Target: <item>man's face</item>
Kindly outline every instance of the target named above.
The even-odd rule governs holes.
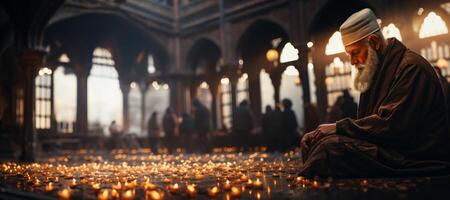
[[[364,39],[360,41],[353,44],[349,45],[345,47],[345,50],[349,57],[352,65],[356,65],[354,66],[359,70],[357,71],[362,71],[364,66],[363,64],[365,64],[368,56],[368,51],[369,45],[367,44],[367,40]]]
[[[365,92],[371,87],[374,75],[376,71],[379,60],[378,58],[377,51],[369,44],[369,40],[363,38],[363,40],[351,45],[346,46],[346,51],[350,58],[351,62],[357,69],[356,75],[353,81],[354,88],[361,92]]]

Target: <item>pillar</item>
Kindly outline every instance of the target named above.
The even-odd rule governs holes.
[[[88,132],[88,79],[90,70],[92,66],[92,50],[85,50],[75,54],[68,54],[71,59],[71,63],[74,67],[77,80],[77,109],[75,127],[75,131],[78,135],[83,136],[87,136]]]
[[[210,91],[212,96],[211,109],[212,121],[212,125],[213,129],[217,129],[219,127],[217,123],[217,99],[218,93],[219,81],[215,80],[211,80],[213,81],[210,81]]]
[[[44,52],[39,51],[30,49],[25,49],[20,56],[19,60],[19,64],[22,68],[25,75],[24,78],[24,122],[22,140],[21,146],[22,150],[21,155],[21,160],[27,162],[33,162],[35,158],[34,152],[35,148],[35,126],[34,122],[35,92],[35,79],[38,69],[43,65],[44,61]]]
[[[128,132],[129,126],[129,91],[130,93],[129,85],[126,81],[125,83],[121,81],[120,82],[120,87],[122,94],[123,102],[122,100],[123,105],[122,106],[123,108],[122,113],[123,111],[123,116],[122,120],[123,120],[122,124],[123,128],[123,132]]]

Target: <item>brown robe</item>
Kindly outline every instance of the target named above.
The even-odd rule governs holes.
[[[304,165],[299,174],[309,176],[358,177],[393,176],[437,175],[450,173],[450,134],[448,108],[441,83],[432,66],[422,57],[406,48],[402,43],[395,39],[389,39],[387,46],[380,57],[380,62],[371,87],[368,91],[361,94],[357,119],[346,118],[336,122],[337,134],[326,137],[316,142],[308,153],[304,155]]]

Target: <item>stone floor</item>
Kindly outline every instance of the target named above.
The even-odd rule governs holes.
[[[0,199],[64,199],[69,196],[73,199],[111,199],[115,198],[126,199],[184,199],[192,198],[197,199],[427,199],[448,199],[450,195],[450,176],[434,177],[413,177],[404,179],[392,178],[364,179],[307,179],[296,174],[297,170],[301,165],[301,156],[296,150],[285,154],[257,152],[242,153],[222,151],[210,154],[200,154],[154,155],[144,151],[128,151],[118,150],[111,153],[81,150],[76,152],[66,152],[59,155],[44,156],[33,164],[23,164],[10,162],[0,163]]]

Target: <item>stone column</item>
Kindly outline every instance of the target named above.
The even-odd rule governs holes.
[[[218,128],[217,119],[217,100],[219,83],[217,80],[214,80],[210,81],[210,91],[212,96],[211,109],[212,121],[212,125],[213,129],[217,129]]]
[[[146,114],[147,116],[146,109],[146,93],[148,89],[148,84],[146,82],[142,82],[140,85],[141,99],[141,132],[144,133],[146,126]]]
[[[282,76],[281,78],[282,73],[280,69],[279,71],[278,69],[270,73],[271,82],[272,82],[274,89],[274,98],[275,104],[279,104],[280,102],[280,90],[281,82]]]
[[[77,103],[76,124],[75,129],[76,133],[82,136],[87,136],[88,132],[88,80],[89,72],[91,68],[92,64],[92,57],[90,56],[83,58],[71,56],[71,62],[73,63],[77,80]],[[93,51],[87,51],[82,53],[89,53]]]
[[[120,88],[122,93],[123,103],[123,123],[122,121],[123,127],[123,132],[128,132],[129,126],[129,91],[130,93],[129,84],[127,83],[120,82]]]
[[[35,79],[38,69],[43,66],[44,61],[44,57],[45,53],[40,51],[30,49],[26,49],[21,53],[19,60],[19,64],[22,68],[25,75],[24,78],[24,122],[22,140],[22,144],[21,161],[29,162],[33,162],[35,158],[34,152],[35,148],[35,139],[36,135],[35,130],[34,111],[35,103]]]

